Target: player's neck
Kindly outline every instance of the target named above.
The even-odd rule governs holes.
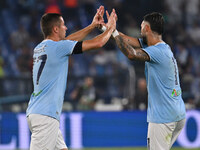
[[[49,39],[55,41],[60,41],[60,38],[57,36],[52,35],[48,36],[44,39],[47,40]]]
[[[151,35],[147,37],[147,42],[148,46],[150,46],[155,45],[161,42],[163,42],[162,37],[162,35],[154,34]]]

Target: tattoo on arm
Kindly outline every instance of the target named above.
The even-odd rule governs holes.
[[[130,59],[133,60],[147,61],[151,60],[150,59],[147,53],[141,49],[135,49],[126,42],[121,36],[119,36],[115,37],[115,39],[116,43],[119,48],[124,54],[125,55]]]
[[[135,49],[132,48],[121,36],[117,36],[115,39],[117,45],[122,52],[128,57],[130,56],[128,55],[135,55],[136,52]]]

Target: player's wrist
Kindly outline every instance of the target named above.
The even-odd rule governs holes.
[[[112,34],[113,38],[117,37],[119,34],[119,32],[117,30],[116,28]]]
[[[107,29],[107,27],[103,25],[99,28],[100,31],[105,32]]]
[[[118,33],[117,29],[113,29],[112,35],[114,38],[119,35],[119,31]],[[102,25],[100,29],[102,32],[106,31],[107,29],[107,27],[103,25]],[[110,29],[110,28],[109,27],[109,29]]]
[[[89,25],[91,29],[92,29],[96,28],[97,24],[93,23],[92,23]]]

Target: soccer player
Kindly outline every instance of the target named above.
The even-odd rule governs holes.
[[[185,106],[181,94],[181,89],[180,85],[178,68],[176,60],[173,54],[169,45],[162,40],[162,36],[164,29],[164,21],[163,17],[160,13],[154,12],[145,16],[141,25],[141,32],[142,38],[140,39],[130,37],[126,35],[115,30],[114,34],[114,38],[118,47],[130,60],[134,60],[145,61],[145,73],[147,85],[148,93],[148,108],[147,112],[148,132],[147,142],[149,150],[169,150],[177,138],[185,124]],[[109,17],[108,11],[106,12],[108,19]]]
[[[68,60],[70,55],[77,54],[93,49],[101,48],[109,39],[116,26],[115,13],[112,11],[111,16],[108,21],[108,29],[103,33],[97,36],[90,40],[81,41],[84,37],[88,35],[93,29],[101,24],[100,19],[104,10],[102,6],[97,10],[97,12],[95,15],[91,24],[85,28],[66,37],[65,36],[67,28],[61,15],[52,13],[48,14],[44,14],[41,19],[41,29],[44,36],[44,40],[40,44],[35,47],[33,57],[34,62],[33,69],[33,80],[34,90],[30,98],[30,99],[26,114],[29,126],[32,133],[31,138],[30,150],[53,150],[57,149],[62,150],[67,150],[67,147],[62,136],[61,132],[59,128],[59,121],[65,93],[67,76],[68,72]]]

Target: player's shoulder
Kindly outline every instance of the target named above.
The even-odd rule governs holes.
[[[160,49],[162,52],[167,53],[171,53],[172,52],[170,47],[167,43],[163,42],[164,43],[161,43],[157,45],[156,44],[156,48]]]
[[[162,43],[158,43],[154,45],[148,47],[157,51],[164,52],[164,53],[170,50],[171,52],[171,50],[170,46],[166,43],[164,42],[160,42]]]
[[[163,42],[159,42],[161,43],[158,43],[154,45],[153,46],[157,48],[161,49],[165,48],[163,49],[170,49],[170,47],[167,43]]]
[[[159,48],[160,53],[162,53],[163,57],[164,55],[163,60],[166,56],[167,59],[173,57],[173,53],[170,46],[166,43],[161,43],[157,45],[156,46],[158,50]]]
[[[35,47],[36,49],[42,47],[47,47],[47,44],[48,46],[52,44],[52,46],[54,41],[52,40],[44,40],[41,42]]]
[[[47,40],[44,40],[35,47],[38,48],[43,47],[49,49],[50,47],[50,49],[58,47],[60,43],[60,41],[54,41],[50,39],[45,39]]]
[[[69,40],[65,39],[67,40],[61,40],[57,42],[60,43],[73,44],[77,42],[78,41]]]
[[[42,43],[40,43],[35,47],[33,51],[35,53],[33,54],[38,54],[44,52],[45,52],[46,43],[40,42]]]

